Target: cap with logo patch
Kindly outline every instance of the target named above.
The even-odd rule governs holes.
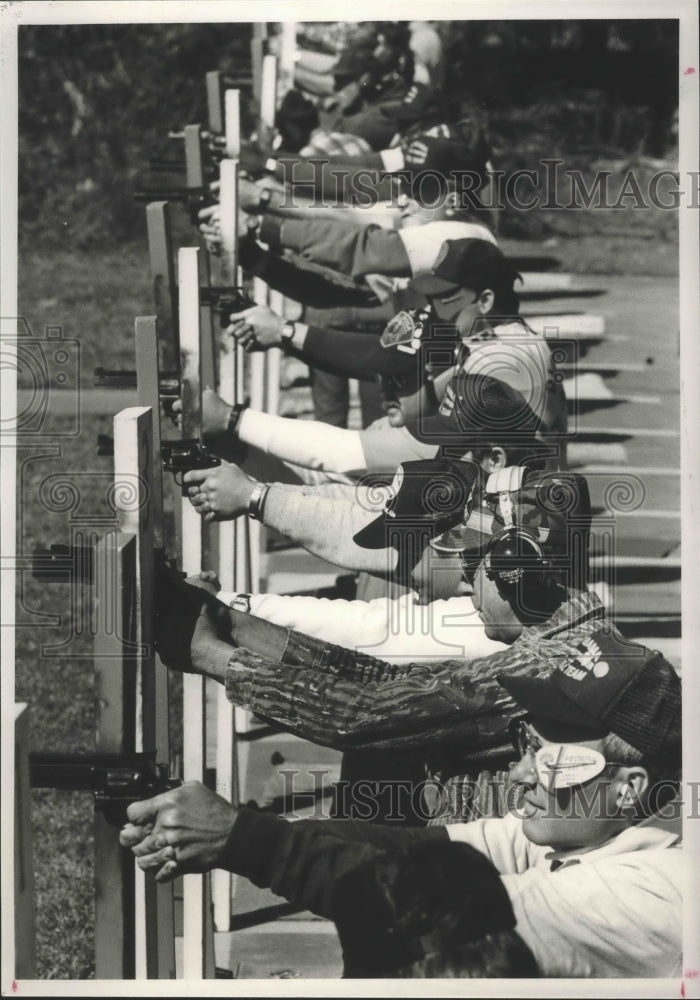
[[[417,202],[431,208],[441,207],[449,192],[455,193],[451,204],[453,208],[462,203],[461,192],[470,174],[484,170],[484,164],[461,142],[452,138],[430,134],[437,130],[431,127],[427,132],[415,134],[403,145],[403,162],[401,168],[390,171],[400,180],[401,189]]]
[[[406,430],[419,441],[437,446],[461,447],[465,452],[482,443],[495,443],[520,447],[536,441],[540,420],[521,393],[502,380],[486,375],[459,371],[453,377],[447,388],[437,414],[406,422]]]
[[[442,245],[432,269],[429,273],[418,275],[411,280],[410,287],[427,296],[439,296],[460,288],[467,288],[479,293],[497,281],[501,281],[508,277],[514,281],[519,275],[498,247],[483,240],[463,239],[461,240],[446,240]]]
[[[681,683],[673,667],[660,653],[623,639],[617,632],[600,630],[582,640],[565,666],[555,669],[548,679],[500,674],[497,679],[520,707],[537,718],[618,735],[649,760],[681,751]]]
[[[461,520],[465,509],[471,506],[474,491],[481,475],[480,467],[476,463],[454,461],[446,459],[432,459],[400,463],[380,515],[353,536],[356,544],[369,549],[389,547],[393,529],[411,529],[426,527],[433,533],[444,531]]]

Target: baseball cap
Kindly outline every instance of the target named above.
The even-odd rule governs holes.
[[[428,296],[441,295],[459,288],[469,288],[479,292],[488,286],[491,281],[508,277],[517,278],[518,274],[498,247],[484,240],[470,239],[461,240],[446,240],[442,245],[431,271],[414,277],[409,284],[411,288]]]
[[[524,466],[511,466],[492,473],[487,480],[481,496],[481,503],[459,524],[431,540],[431,546],[440,551],[460,551],[479,557],[483,554],[491,537],[504,528],[514,526],[525,529],[541,546],[544,553],[569,555],[574,530],[581,536],[587,545],[592,516],[589,488],[585,477],[577,473],[532,470]]]
[[[681,752],[681,683],[673,667],[660,653],[624,639],[615,631],[601,629],[582,639],[565,666],[555,669],[548,679],[500,674],[497,679],[521,708],[539,718],[579,727],[588,727],[602,734],[614,733],[638,750],[644,759],[651,760]]]
[[[481,475],[480,467],[476,463],[455,461],[447,459],[429,459],[401,463],[396,472],[381,514],[353,536],[359,546],[371,549],[384,548],[390,544],[390,529],[428,527],[435,533],[444,531],[460,522],[473,494],[474,488]]]
[[[438,446],[455,446],[467,451],[481,442],[496,441],[520,446],[536,440],[540,419],[519,391],[500,379],[489,376],[460,370],[452,377],[436,415],[419,416],[416,420],[406,422],[406,430],[419,441]]]

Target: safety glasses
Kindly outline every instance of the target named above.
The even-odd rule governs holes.
[[[518,720],[510,726],[513,745],[521,761],[525,760],[530,762],[537,779],[547,791],[553,791],[582,784],[601,774],[609,766],[624,766],[621,762],[607,761],[604,755],[595,749],[571,743],[543,743],[538,735],[525,720]]]

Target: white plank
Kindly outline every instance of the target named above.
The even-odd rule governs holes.
[[[200,437],[200,325],[198,248],[180,248],[178,255],[179,314],[182,392],[182,431],[185,438]],[[186,674],[183,678],[183,777],[185,781],[192,780],[203,781],[205,768],[205,695],[203,678]],[[205,927],[205,893],[203,876],[186,874],[183,878],[183,977],[197,980],[204,979]],[[202,545],[201,519],[189,501],[182,497],[182,569],[190,576],[201,570]]]

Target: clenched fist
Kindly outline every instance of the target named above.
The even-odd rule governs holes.
[[[219,466],[203,470],[192,470],[184,474],[183,483],[187,486],[190,501],[200,515],[208,522],[234,519],[247,512],[251,494],[256,481],[247,476],[239,467],[233,464],[224,462]]]
[[[129,821],[120,831],[120,844],[131,849],[141,869],[154,872],[156,882],[167,882],[185,873],[202,873],[221,866],[225,858],[225,848],[237,815],[237,810],[224,799],[198,782],[187,782],[179,787],[146,800],[133,803],[128,807],[127,814]]]

